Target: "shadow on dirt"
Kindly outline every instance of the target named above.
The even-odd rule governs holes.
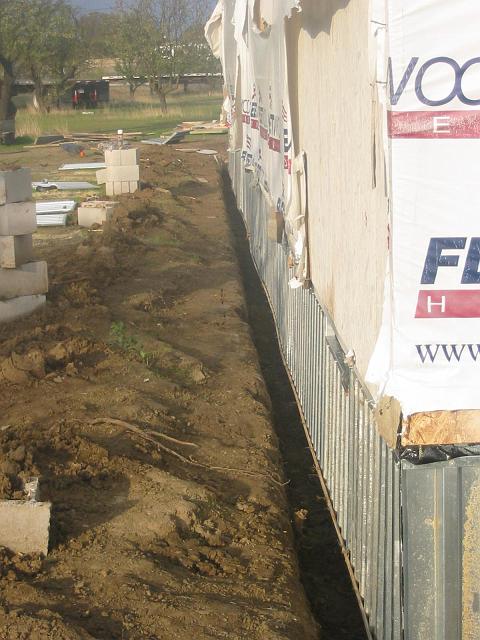
[[[288,496],[292,522],[300,524],[294,526],[302,580],[315,617],[321,628],[321,640],[365,640],[366,636],[362,619],[341,550],[304,432],[300,415],[287,373],[284,367],[277,340],[273,316],[250,254],[247,236],[241,215],[238,211],[227,170],[223,176],[224,197],[246,296],[250,327],[272,403],[273,420],[280,445],[286,477],[289,481]],[[300,512],[302,516],[300,520],[294,515]]]

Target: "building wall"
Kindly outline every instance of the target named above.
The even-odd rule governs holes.
[[[287,23],[290,80],[294,131],[298,132],[295,152],[305,151],[307,155],[309,200],[309,239],[311,274],[317,296],[330,314],[345,348],[354,350],[360,374],[364,376],[380,328],[388,247],[388,221],[381,119],[381,111],[377,104],[375,80],[371,71],[369,0],[303,0],[303,11]]]

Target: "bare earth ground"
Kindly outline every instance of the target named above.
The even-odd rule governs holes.
[[[53,503],[50,551],[48,558],[15,556],[0,549],[0,636],[1,640],[154,639],[200,640],[210,638],[273,640],[308,640],[318,637],[299,578],[277,440],[272,427],[270,404],[248,326],[244,298],[214,158],[151,147],[143,149],[142,178],[149,185],[136,195],[123,196],[115,219],[106,230],[42,230],[36,235],[37,255],[49,263],[51,289],[46,310],[27,320],[0,328],[0,498],[16,497],[22,476],[40,475],[43,498]],[[34,177],[42,177],[69,158],[55,149],[47,157],[37,150],[17,161],[34,167]]]

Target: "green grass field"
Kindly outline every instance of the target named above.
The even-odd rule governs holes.
[[[21,108],[17,113],[16,126],[18,141],[24,144],[42,134],[103,133],[112,133],[122,129],[127,132],[139,131],[146,135],[152,134],[158,135],[171,131],[182,121],[218,119],[222,101],[222,95],[218,93],[212,95],[175,93],[168,96],[169,110],[165,115],[155,102],[142,99],[137,102],[113,101],[107,106],[86,114],[69,108],[51,111],[47,114],[40,114],[31,107]]]

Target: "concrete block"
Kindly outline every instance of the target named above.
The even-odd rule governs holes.
[[[39,478],[30,478],[24,484],[25,500],[6,500],[0,501],[0,547],[5,547],[16,553],[28,554],[39,553],[48,554],[51,503],[39,502]]]
[[[120,181],[114,181],[113,184],[113,189],[114,195],[121,195],[122,193],[122,182]]]
[[[46,299],[45,295],[30,295],[16,298],[5,301],[0,301],[0,323],[6,323],[14,321],[26,316],[30,315],[41,308],[46,304]]]
[[[32,262],[15,269],[0,269],[0,300],[7,300],[19,297],[44,294],[48,291],[48,271],[46,262]]]
[[[137,181],[131,181],[129,184],[130,189],[130,193],[134,193],[137,191],[139,186],[139,182]]]
[[[120,151],[121,157],[121,166],[133,166],[139,164],[140,156],[140,150],[136,148],[129,149],[123,149]]]
[[[0,236],[0,267],[2,268],[13,269],[33,260],[33,242],[32,235],[22,235],[18,236]]]
[[[93,201],[84,203],[78,208],[78,222],[79,226],[89,228],[96,224],[100,225],[108,221],[111,217],[116,203],[103,201]]]
[[[6,204],[0,206],[0,236],[7,236],[25,235],[34,233],[37,227],[36,216],[36,207],[34,202],[23,202],[22,203]]]
[[[133,165],[131,166],[118,166],[108,167],[105,169],[106,175],[106,182],[124,182],[137,181],[140,179],[138,166]]]
[[[122,159],[120,150],[105,150],[105,162],[107,167],[120,166],[122,165]]]
[[[96,174],[97,184],[102,185],[100,184],[105,184],[107,181],[107,173],[105,169],[103,169],[96,172]]]
[[[114,195],[114,184],[113,182],[109,182],[107,183],[106,184],[106,195],[110,197]]]
[[[32,198],[32,182],[30,169],[20,169],[9,171],[0,171],[0,205],[11,203],[15,203],[27,201]]]
[[[133,148],[128,149],[105,151],[105,162],[107,167],[130,166],[137,165],[139,162],[139,149]]]
[[[122,194],[129,194],[130,192],[130,182],[122,182]]]

